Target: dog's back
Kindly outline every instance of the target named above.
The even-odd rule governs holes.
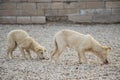
[[[20,44],[25,38],[29,36],[30,35],[26,34],[28,33],[23,30],[11,30],[13,31],[9,32],[7,37],[8,39],[8,43],[12,41],[11,40],[14,42],[17,42],[15,43]]]

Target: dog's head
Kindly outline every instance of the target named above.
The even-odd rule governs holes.
[[[101,55],[101,59],[103,62],[103,64],[109,64],[108,58],[108,54],[111,49],[111,47],[105,46],[104,45],[103,50]]]
[[[39,55],[40,59],[45,59],[44,54],[46,51],[46,49],[42,47],[36,47],[35,50],[38,55]]]

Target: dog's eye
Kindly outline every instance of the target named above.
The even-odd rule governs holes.
[[[43,54],[43,52],[40,53]]]

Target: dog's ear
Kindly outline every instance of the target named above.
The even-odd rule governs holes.
[[[44,49],[44,52],[46,52],[46,49]]]
[[[108,46],[107,49],[107,50],[111,51],[109,50],[112,50],[112,48]]]
[[[108,46],[104,46],[105,49],[110,51],[112,48]]]
[[[37,52],[41,50],[40,48],[36,47],[35,50]]]

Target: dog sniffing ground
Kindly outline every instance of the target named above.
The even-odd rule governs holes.
[[[78,24],[62,23],[48,23],[44,25],[0,25],[0,80],[119,80],[120,78],[120,41],[120,24],[115,24],[103,25],[99,24],[93,25],[82,25]],[[61,63],[58,65],[53,62],[50,62],[50,60],[38,60],[37,61],[36,56],[32,51],[32,55],[33,59],[31,61],[30,59],[26,60],[23,59],[22,55],[18,49],[14,51],[14,59],[9,60],[6,58],[7,52],[6,53],[7,47],[7,36],[8,32],[15,29],[22,29],[28,32],[28,34],[32,37],[47,49],[45,56],[49,58],[50,58],[50,53],[53,48],[53,38],[55,33],[63,29],[69,29],[77,31],[84,34],[89,34],[93,36],[96,40],[105,45],[111,46],[112,48],[111,53],[110,51],[109,56],[110,64],[106,65],[102,65],[98,64],[100,63],[98,59],[93,55],[89,54],[86,54],[88,61],[88,63],[86,64],[77,64],[78,62],[78,58],[77,51],[76,53],[73,49],[69,49],[69,48],[63,52],[63,53],[60,57]]]

